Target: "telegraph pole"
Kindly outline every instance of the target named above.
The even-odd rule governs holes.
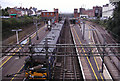
[[[48,50],[48,38],[45,38],[45,45],[46,55],[46,59],[47,71],[47,79],[49,80],[50,79],[50,75],[49,68],[50,68],[49,63]]]
[[[19,44],[18,33],[18,31],[22,31],[22,29],[14,29],[11,31],[16,31],[17,43],[18,44]]]
[[[39,40],[38,33],[38,26],[37,19],[33,19],[33,21],[36,27],[36,40]]]
[[[104,58],[105,50],[105,38],[103,36],[104,41],[103,42],[104,45],[103,50],[102,62],[102,72],[103,74],[103,69],[104,65],[103,67],[104,62]]]
[[[103,53],[101,57],[102,59],[102,67],[100,71],[100,73],[103,73],[103,69],[104,65],[103,66],[104,62],[104,54],[106,53],[105,50],[105,38],[103,36],[103,47],[104,45],[103,49]]]
[[[82,37],[84,41],[85,38],[85,22],[83,22],[83,36]]]

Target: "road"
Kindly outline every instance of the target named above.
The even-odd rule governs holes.
[[[18,78],[12,77],[3,77],[9,74],[13,74],[19,72],[21,72],[24,66],[24,61],[26,57],[27,56],[20,57],[20,58],[16,56],[7,56],[5,59],[3,56],[4,60],[3,58],[2,63],[0,67],[2,67],[2,81],[14,81],[12,80],[17,81],[19,79],[23,79],[24,76],[16,77]],[[47,35],[48,31],[46,31],[46,25],[42,27],[38,30],[39,34],[38,32],[39,40],[36,40],[36,33],[33,33],[31,36],[31,42],[34,43],[38,43]],[[26,44],[28,44],[29,41],[27,40]],[[20,75],[18,74],[16,75],[14,76],[16,76]],[[17,50],[15,51],[20,51],[18,50]]]

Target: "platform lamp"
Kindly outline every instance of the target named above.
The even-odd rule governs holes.
[[[11,31],[16,31],[17,43],[18,45],[19,43],[18,32],[18,31],[22,31],[22,29],[14,29]]]

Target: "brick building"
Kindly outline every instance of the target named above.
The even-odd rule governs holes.
[[[95,17],[102,17],[102,7],[98,6],[94,6],[93,9],[84,10],[86,9],[84,8],[80,8],[79,10],[80,16],[84,15],[82,16]]]
[[[9,15],[11,18],[15,18],[19,16],[21,16],[21,11],[19,9],[15,8],[12,8],[8,10]]]
[[[93,9],[91,9],[85,10],[85,8],[81,8],[79,9],[80,17],[84,16],[82,17],[93,17],[94,16],[94,12]]]
[[[47,17],[49,19],[53,18],[55,16],[54,12],[43,11],[41,14],[41,17]]]
[[[94,6],[93,9],[94,17],[102,17],[102,7],[98,6]]]
[[[21,17],[22,16],[27,15],[31,16],[36,15],[36,10],[37,8],[32,7],[34,8],[31,7],[30,9],[19,7],[21,8],[13,7],[15,8],[10,8],[8,11],[10,17],[13,18]]]
[[[74,9],[74,18],[80,17],[79,16],[78,9]]]
[[[53,18],[57,23],[58,21],[59,16],[58,9],[55,9],[54,7],[54,11],[42,11],[41,16],[44,21],[52,20]]]
[[[86,14],[86,12],[85,8],[79,8],[79,13],[82,14]]]
[[[59,10],[54,8],[55,17],[55,21],[58,22],[59,15],[58,11]]]
[[[87,17],[94,17],[94,13],[93,9],[89,9],[85,11],[85,14],[89,16]]]

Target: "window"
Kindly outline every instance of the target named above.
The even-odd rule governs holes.
[[[49,15],[49,13],[46,14]]]
[[[44,14],[45,16],[45,13]]]
[[[95,13],[98,13],[99,11],[100,10],[95,10]]]
[[[53,15],[53,13],[50,14]]]

